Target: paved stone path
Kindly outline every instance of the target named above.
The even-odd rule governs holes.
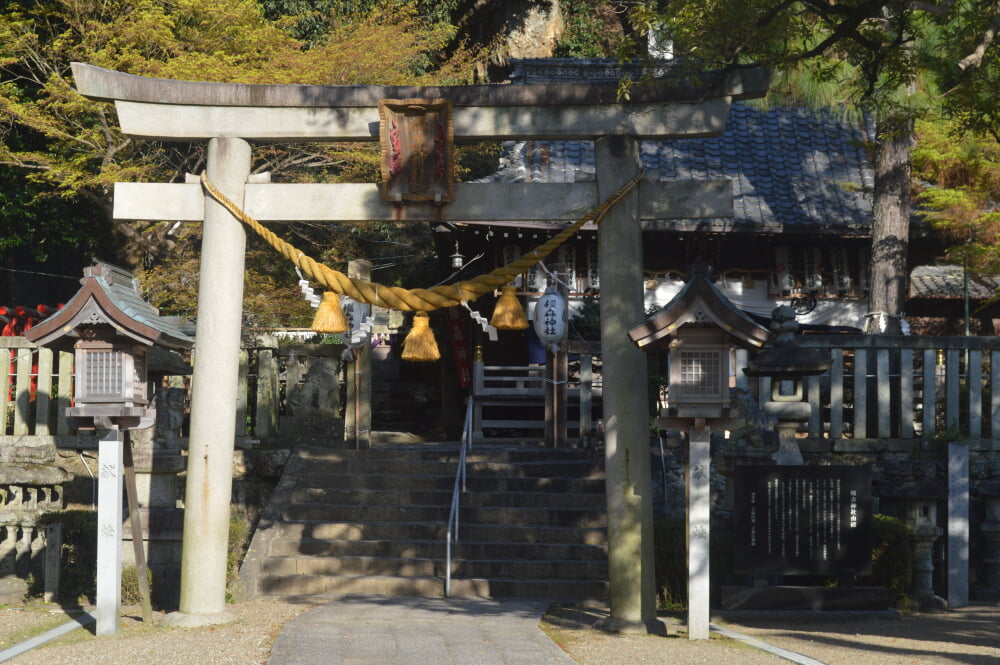
[[[476,599],[349,597],[315,608],[295,618],[286,625],[275,642],[267,665],[577,665],[537,627],[548,603],[544,601],[499,601]]]

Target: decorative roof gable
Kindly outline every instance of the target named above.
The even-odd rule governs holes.
[[[671,301],[644,323],[632,329],[629,333],[630,338],[641,348],[657,343],[667,343],[680,327],[687,324],[714,325],[726,332],[744,346],[755,348],[763,346],[770,336],[770,332],[733,305],[712,283],[704,274],[694,274]]]
[[[873,176],[865,145],[873,139],[874,126],[865,119],[852,119],[837,111],[782,107],[765,108],[734,100],[725,131],[722,136],[642,142],[640,158],[645,177],[662,181],[727,178],[733,182],[734,210],[733,218],[657,220],[646,228],[681,231],[781,233],[801,233],[867,237],[871,233]],[[500,170],[478,182],[529,182],[548,183],[587,182],[595,180],[594,144],[589,141],[527,141],[506,143]],[[601,60],[534,59],[515,61],[512,79],[517,83],[565,82],[570,80],[607,81],[634,74],[631,69]],[[659,76],[670,74],[669,63],[653,72]]]
[[[106,324],[112,326],[118,334],[149,346],[156,345],[173,349],[187,349],[193,345],[194,340],[182,332],[176,320],[159,316],[155,309],[142,298],[136,281],[131,273],[107,263],[97,261],[83,271],[85,276],[81,281],[82,287],[61,310],[25,333],[26,338],[40,345],[52,344],[63,337],[73,338],[79,335],[75,329],[81,326]]]

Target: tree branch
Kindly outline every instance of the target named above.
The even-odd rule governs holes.
[[[964,71],[968,69],[977,67],[981,65],[987,49],[994,40],[1000,27],[1000,15],[998,15],[984,32],[980,42],[972,52],[958,63],[959,68]]]

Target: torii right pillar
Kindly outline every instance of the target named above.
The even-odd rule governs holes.
[[[611,616],[601,627],[618,632],[665,632],[665,626],[656,618],[655,580],[653,542],[646,355],[629,339],[629,330],[644,320],[642,234],[638,211],[638,192],[634,190],[610,210],[598,229],[600,291],[601,347],[603,366],[603,396],[605,416],[605,460],[608,532],[608,555]],[[594,142],[599,199],[604,200],[639,172],[638,140],[625,134],[601,137]]]

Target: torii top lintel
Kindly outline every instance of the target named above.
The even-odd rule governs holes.
[[[384,99],[431,98],[449,99],[455,107],[455,139],[480,140],[519,138],[584,139],[620,133],[641,138],[672,138],[715,135],[724,131],[730,101],[762,96],[767,89],[771,72],[763,69],[740,69],[727,74],[705,73],[697,84],[682,79],[634,86],[627,103],[618,99],[615,83],[448,86],[434,87],[301,85],[260,85],[180,81],[136,76],[75,62],[72,66],[77,90],[86,97],[115,102],[123,132],[138,137],[185,141],[224,137],[269,141],[378,140],[378,100]]]

